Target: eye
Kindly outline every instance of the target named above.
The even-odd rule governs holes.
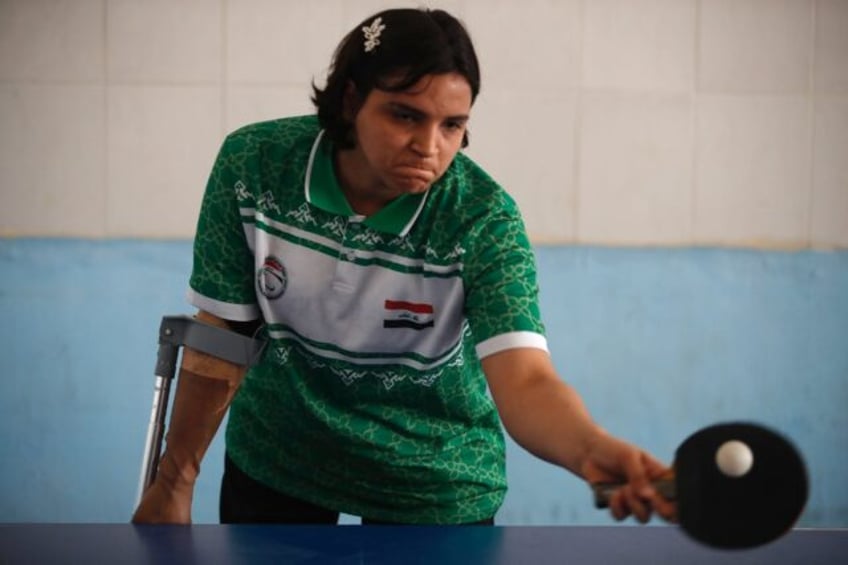
[[[410,111],[402,109],[394,109],[392,113],[394,118],[400,121],[410,123],[416,123],[418,120],[418,116]]]
[[[450,120],[445,122],[444,126],[448,131],[453,132],[458,132],[463,130],[465,126],[465,122],[458,120]]]

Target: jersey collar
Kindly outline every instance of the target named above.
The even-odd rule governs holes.
[[[361,217],[352,210],[341,189],[334,171],[331,144],[324,140],[324,130],[320,130],[311,150],[305,177],[305,198],[308,203],[328,212],[349,217]],[[423,194],[406,194],[397,198],[376,213],[366,218],[363,223],[370,228],[395,235],[404,236],[409,232],[422,210],[426,201],[427,192]]]

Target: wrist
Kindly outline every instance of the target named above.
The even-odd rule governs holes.
[[[604,452],[610,441],[615,441],[613,437],[601,427],[596,425],[593,425],[584,431],[583,436],[582,449],[579,450],[579,454],[576,466],[579,475],[585,480],[596,480],[597,471],[605,459]]]
[[[186,457],[181,457],[178,453],[166,450],[160,462],[156,479],[166,485],[175,490],[192,490],[199,474],[199,462],[190,456]]]

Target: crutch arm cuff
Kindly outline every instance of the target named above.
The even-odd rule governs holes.
[[[197,317],[185,316],[164,316],[160,325],[159,338],[159,346],[167,344],[178,347],[182,346],[223,360],[233,364],[249,367],[257,362],[265,346],[264,340],[249,336],[245,336],[226,327],[226,322],[201,312]]]

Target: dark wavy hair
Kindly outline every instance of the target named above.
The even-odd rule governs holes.
[[[461,22],[444,10],[416,9],[393,9],[380,12],[366,19],[345,36],[334,53],[325,88],[321,89],[312,83],[313,94],[311,98],[316,108],[319,121],[333,143],[340,148],[351,148],[355,146],[352,123],[344,116],[344,100],[348,85],[352,85],[362,102],[374,88],[390,92],[404,91],[415,84],[425,75],[456,72],[467,80],[471,88],[473,104],[480,90],[480,76],[478,60],[470,36]],[[379,45],[366,53],[364,27],[369,26],[379,17],[385,27],[379,35]],[[461,147],[469,145],[467,131]]]

